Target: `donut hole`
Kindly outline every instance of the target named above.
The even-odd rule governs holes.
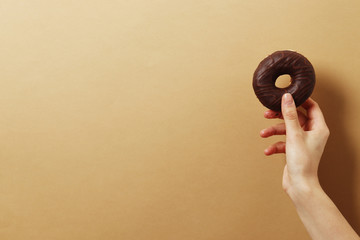
[[[275,82],[275,86],[278,88],[284,88],[288,87],[291,83],[291,76],[288,74],[284,74],[282,75],[281,75],[277,78]]]

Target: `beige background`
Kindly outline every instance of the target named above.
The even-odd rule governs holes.
[[[255,97],[251,84],[253,72],[261,60],[275,50],[293,49],[305,55],[315,65],[317,83],[313,98],[320,103],[332,133],[320,169],[321,183],[355,229],[360,230],[360,126],[360,29],[360,1],[303,1],[179,0],[63,1],[36,0],[26,1],[0,0],[0,240],[41,239],[87,239],[162,240],[309,239],[289,199],[281,188],[281,178],[284,162],[284,155],[265,157],[263,151],[269,144],[284,137],[264,140],[258,136],[261,129],[276,122],[263,119],[264,108]]]

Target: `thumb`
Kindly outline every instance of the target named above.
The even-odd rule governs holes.
[[[285,93],[282,97],[282,104],[281,108],[286,127],[286,131],[287,135],[292,135],[300,131],[302,129],[298,120],[298,116],[296,108],[295,103],[290,93]]]

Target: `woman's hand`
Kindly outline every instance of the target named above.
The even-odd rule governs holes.
[[[267,109],[264,115],[267,119],[280,118],[284,119],[284,123],[279,124],[265,129],[261,131],[260,135],[265,138],[275,135],[282,135],[286,134],[286,142],[278,142],[265,149],[265,155],[271,155],[277,153],[286,153],[286,163],[283,175],[283,188],[293,201],[300,218],[313,240],[359,240],[359,237],[320,186],[317,173],[320,160],[329,135],[329,130],[326,124],[322,113],[317,103],[309,98],[302,106],[306,111],[306,115],[296,109],[292,96],[286,93],[282,98],[282,114]]]
[[[319,185],[317,172],[320,160],[329,135],[329,130],[326,124],[322,113],[317,103],[310,98],[301,106],[306,110],[307,114],[297,111],[291,94],[287,93],[282,96],[282,113],[275,112],[271,110],[265,111],[264,116],[269,119],[279,118],[284,119],[284,122],[264,129],[259,133],[261,137],[266,138],[275,135],[286,135],[286,142],[276,142],[264,150],[265,155],[271,155],[277,153],[286,153],[286,163],[283,175],[283,189],[291,196],[294,191],[303,190],[307,188]]]

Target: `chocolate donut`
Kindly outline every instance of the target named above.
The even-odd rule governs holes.
[[[294,99],[296,106],[300,106],[311,95],[315,85],[315,73],[312,64],[302,55],[294,51],[285,50],[283,51],[277,51],[262,60],[253,75],[253,88],[258,99],[266,107],[275,111],[281,111],[281,98],[284,93],[291,93]],[[289,74],[291,78],[291,84],[285,88],[279,88],[275,86],[276,79],[280,76],[285,74]]]

